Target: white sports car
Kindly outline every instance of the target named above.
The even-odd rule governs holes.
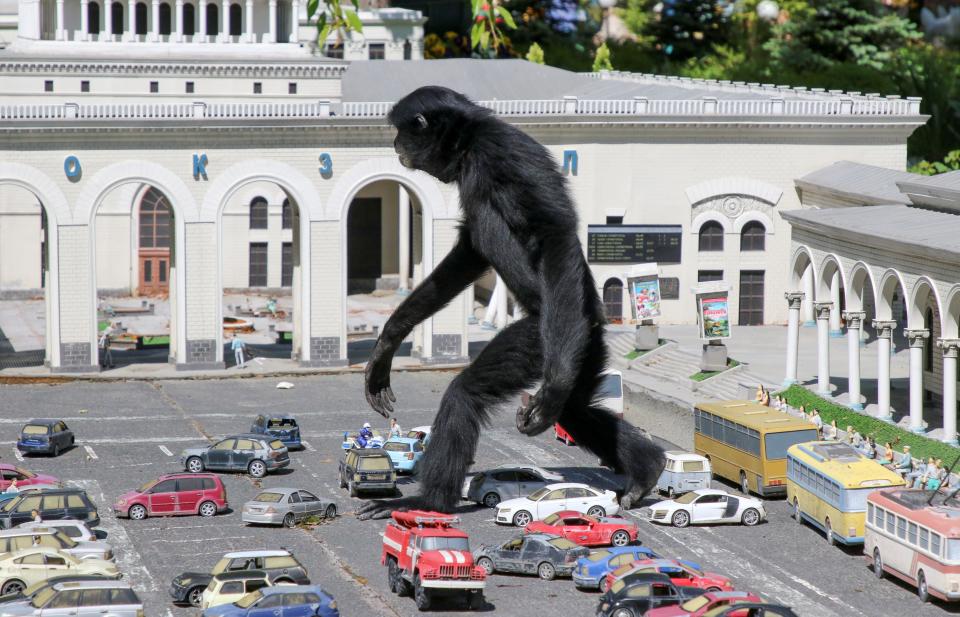
[[[559,511],[574,511],[596,517],[615,515],[620,509],[615,492],[602,490],[578,483],[554,483],[539,489],[526,497],[503,501],[497,506],[496,522],[524,527],[532,521],[542,519]]]
[[[731,495],[722,490],[712,489],[698,489],[685,494],[675,499],[670,499],[658,502],[650,507],[649,519],[653,522],[672,525],[676,527],[685,527],[692,524],[740,523],[751,527],[765,519],[766,515],[762,502],[756,498]]]

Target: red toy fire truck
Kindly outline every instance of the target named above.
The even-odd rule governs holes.
[[[391,591],[400,595],[413,595],[419,610],[428,610],[433,598],[440,595],[460,595],[466,599],[470,608],[478,609],[484,606],[485,570],[474,564],[467,534],[454,526],[461,521],[456,516],[433,512],[413,510],[404,512],[394,512],[383,534],[381,564],[388,566],[388,580]]]

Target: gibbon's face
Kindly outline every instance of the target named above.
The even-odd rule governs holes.
[[[427,86],[414,91],[395,104],[387,119],[397,130],[394,146],[401,164],[408,168],[421,170],[434,176],[446,183],[455,180],[462,152],[458,149],[464,144],[464,129],[478,109],[482,113],[486,111],[475,105],[463,96],[444,87]]]

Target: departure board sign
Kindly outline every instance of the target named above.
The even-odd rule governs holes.
[[[681,240],[682,228],[678,225],[588,225],[587,259],[591,263],[681,263]]]

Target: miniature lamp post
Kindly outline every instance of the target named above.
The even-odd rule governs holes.
[[[773,22],[779,17],[780,9],[777,3],[772,0],[763,0],[757,4],[756,10],[758,17],[763,20],[769,22]]]
[[[609,21],[611,13],[611,9],[616,5],[616,0],[598,0],[598,3],[604,11],[603,30],[603,39],[605,43],[609,37]]]

